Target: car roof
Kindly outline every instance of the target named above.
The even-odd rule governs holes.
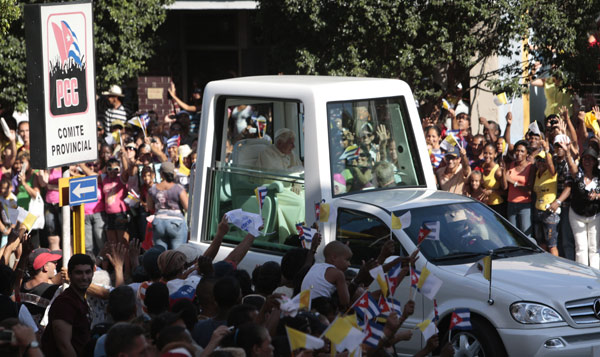
[[[362,77],[330,76],[293,75],[268,75],[266,76],[258,76],[240,77],[221,80],[214,82],[232,82],[243,83],[247,82],[254,83],[261,83],[267,85],[276,85],[280,84],[304,86],[312,86],[338,84],[347,84],[353,82],[375,82],[379,83],[384,82],[397,82],[397,79]]]
[[[411,93],[410,88],[406,82],[395,79],[360,77],[322,76],[283,75],[279,76],[259,76],[234,78],[210,82],[206,87],[204,96],[211,96],[215,94],[226,93],[230,95],[241,95],[246,96],[250,93],[260,93],[262,97],[279,98],[302,99],[302,96],[314,96],[323,100],[332,101],[385,97],[392,95],[407,95]]]
[[[372,204],[388,211],[393,211],[448,204],[459,203],[474,202],[471,198],[447,192],[423,188],[399,188],[393,189],[366,191],[360,191],[359,193],[343,196],[342,199],[366,204]]]

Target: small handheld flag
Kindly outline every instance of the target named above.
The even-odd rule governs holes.
[[[341,156],[340,154],[339,160],[354,160],[358,159],[360,151],[360,148],[356,145],[351,145],[347,147],[346,148],[342,154]]]
[[[375,279],[379,286],[384,296],[387,297],[389,292],[389,286],[386,275],[385,274],[381,265],[378,266],[370,270],[370,274],[373,279]]]
[[[302,246],[303,248],[308,249],[310,248],[314,235],[318,233],[318,230],[312,228],[300,226],[297,225],[296,227],[298,231],[300,242],[301,240]]]
[[[384,336],[384,325],[370,320],[368,324],[367,324],[365,332],[368,333],[363,342],[363,343],[369,345],[367,346],[376,347],[379,343],[379,342]]]
[[[330,214],[330,205],[327,203],[324,202],[320,204],[320,208],[319,221],[322,222],[328,222]]]
[[[326,337],[335,345],[335,349],[339,352],[343,352],[344,350],[353,351],[363,342],[365,335],[360,329],[358,329],[351,325],[349,321],[340,316],[338,316],[329,326],[325,331],[321,337]]]
[[[425,296],[431,300],[433,300],[435,296],[441,287],[442,283],[442,280],[438,278],[425,266],[424,266],[421,272],[417,286],[417,289]]]
[[[494,101],[496,105],[500,106],[508,103],[507,97],[505,92],[503,92],[495,96]]]
[[[169,148],[175,146],[179,146],[180,144],[180,136],[178,135],[174,135],[176,136],[173,136],[167,140],[167,147]]]
[[[402,265],[401,262],[391,268],[387,273],[389,286],[391,294],[393,296],[396,290],[396,289],[400,283],[400,273],[402,269]]]
[[[438,332],[437,327],[430,320],[426,320],[416,325],[419,328],[423,335],[424,340],[427,341],[427,340]]]
[[[317,221],[320,221],[320,208],[321,204],[322,203],[319,202],[315,203],[315,217]]]
[[[322,339],[313,336],[305,333],[301,331],[285,326],[288,338],[290,345],[291,351],[295,351],[299,349],[317,350],[323,347],[325,343]]]
[[[416,245],[419,245],[424,241],[431,231],[427,228],[426,227],[422,227],[419,229],[418,238],[418,244]]]
[[[378,306],[381,315],[388,315],[391,313],[391,309],[387,301],[382,294],[379,299]]]
[[[454,146],[460,146],[459,142],[457,140],[452,133],[448,133],[445,139],[441,142],[440,146],[443,150],[448,151]]]
[[[449,330],[457,329],[464,330],[469,330],[473,328],[470,322],[470,310],[467,308],[457,308],[452,314],[449,327]]]
[[[392,211],[391,216],[391,220],[392,224],[391,225],[392,229],[402,229],[402,224],[399,218],[395,216],[395,215]]]
[[[372,319],[380,314],[377,302],[367,290],[351,307],[356,311],[357,316],[361,318],[362,321],[367,321]]]
[[[435,240],[439,240],[440,230],[440,221],[428,221],[423,223],[424,226],[430,231],[425,238],[428,239]]]
[[[263,204],[268,192],[268,188],[265,186],[260,186],[256,188],[255,189],[254,191],[259,205],[259,209],[262,213],[262,210]]]

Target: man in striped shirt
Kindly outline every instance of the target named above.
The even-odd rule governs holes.
[[[106,132],[110,132],[111,125],[114,120],[121,120],[124,124],[127,120],[128,116],[128,112],[126,108],[122,104],[121,100],[124,96],[121,87],[117,85],[112,85],[107,92],[102,92],[102,95],[106,96],[108,103],[108,107],[105,111],[102,123]]]

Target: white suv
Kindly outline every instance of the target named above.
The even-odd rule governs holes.
[[[324,201],[331,206],[331,219],[319,223],[324,245],[333,240],[348,242],[353,251],[353,265],[357,268],[361,261],[376,256],[382,244],[390,238],[391,212],[398,217],[410,210],[412,218],[410,227],[391,233],[399,242],[397,255],[408,255],[415,249],[419,228],[427,222],[439,222],[439,240],[428,239],[422,244],[417,270],[425,266],[444,282],[437,296],[442,341],[446,339],[451,312],[457,308],[470,308],[473,329],[451,334],[456,350],[470,356],[594,355],[600,345],[600,283],[598,271],[548,254],[485,205],[465,197],[437,191],[414,99],[407,83],[386,79],[306,76],[266,76],[231,79],[209,83],[205,89],[197,158],[190,203],[191,240],[208,247],[223,213],[238,208],[262,214],[266,234],[257,238],[241,266],[250,270],[263,261],[280,259],[294,244],[295,224],[302,222],[309,226],[316,222],[315,204]],[[272,145],[272,138],[283,127],[295,132],[293,154],[303,161],[303,173],[260,168],[257,158],[261,151]],[[405,328],[412,328],[425,319],[433,317],[433,302],[417,293],[415,314],[405,322]],[[465,275],[468,267],[492,252],[492,288],[481,274]],[[398,344],[397,351],[412,355],[426,344],[420,333],[415,333],[411,340]],[[245,232],[232,228],[225,238],[220,254],[221,259],[243,238]],[[409,296],[409,282],[406,278],[396,292],[396,298],[405,303]],[[269,189],[261,211],[253,189],[264,185]],[[375,180],[386,173],[377,167],[388,169],[386,180]],[[374,165],[384,160],[390,165]]]

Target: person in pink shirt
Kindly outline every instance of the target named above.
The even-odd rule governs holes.
[[[59,206],[59,199],[58,182],[62,175],[62,168],[53,168],[48,171],[46,170],[40,170],[38,177],[38,184],[40,188],[46,188],[45,203],[45,220],[44,233],[47,238],[49,246],[55,247],[59,246],[62,229],[62,218],[61,209]]]
[[[97,192],[98,200],[94,202],[85,203],[84,209],[85,217],[85,244],[86,254],[94,257],[102,251],[106,240],[105,225],[106,227],[106,216],[104,198],[102,190],[100,190],[102,180],[100,175],[92,169],[95,167],[99,167],[98,162],[95,165],[91,164],[79,164],[79,166],[84,173],[89,176],[98,175]]]
[[[127,228],[130,218],[128,207],[125,201],[128,194],[127,184],[130,174],[130,167],[128,159],[123,150],[120,151],[121,161],[120,165],[118,159],[109,159],[106,166],[107,174],[101,181],[102,193],[104,200],[106,215],[106,228],[107,240],[110,244],[129,240],[129,236],[127,232]],[[122,165],[122,173],[121,170],[121,163]]]

